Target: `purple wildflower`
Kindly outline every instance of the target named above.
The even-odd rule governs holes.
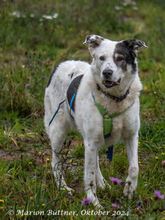
[[[27,83],[25,86],[25,88],[29,87],[30,85],[30,83]]]
[[[73,140],[71,139],[68,140],[69,146],[71,144]]]
[[[82,201],[82,202],[83,205],[87,205],[92,202],[92,199],[88,198],[84,198]]]
[[[119,178],[110,177],[110,180],[115,183],[121,186],[122,180],[118,179]]]
[[[141,208],[141,206],[139,204],[137,207],[138,212]]]
[[[116,203],[112,203],[112,206],[117,209],[118,209],[122,208]]]
[[[163,194],[162,196],[158,190],[156,190],[154,191],[156,198],[160,199],[164,199],[165,197]]]

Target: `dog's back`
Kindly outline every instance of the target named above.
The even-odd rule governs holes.
[[[46,131],[48,131],[48,125],[54,113],[58,107],[59,103],[61,103],[66,97],[67,90],[72,80],[77,76],[89,72],[90,65],[88,63],[81,61],[76,61],[70,60],[72,61],[67,61],[60,64],[55,70],[51,76],[48,85],[45,90],[44,104],[45,110],[45,114],[44,119]]]

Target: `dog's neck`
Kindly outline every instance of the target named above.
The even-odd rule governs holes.
[[[103,90],[102,89],[99,85],[100,84],[96,84],[98,90],[100,91],[110,98],[116,101],[116,102],[120,102],[124,100],[127,96],[129,93],[130,88],[128,88],[125,94],[120,96],[116,96],[112,95],[111,94],[106,92]]]

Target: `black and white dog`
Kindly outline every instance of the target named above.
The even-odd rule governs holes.
[[[129,163],[128,175],[124,189],[124,194],[131,198],[137,186],[138,174],[139,170],[138,163],[138,132],[140,127],[139,106],[139,96],[142,86],[138,74],[138,66],[136,56],[139,48],[143,47],[147,47],[145,43],[137,39],[118,41],[112,41],[97,35],[91,35],[86,37],[85,42],[88,46],[91,55],[93,59],[91,65],[85,62],[79,61],[67,61],[60,64],[53,74],[45,91],[45,97],[44,101],[45,111],[45,115],[44,120],[46,131],[50,139],[52,148],[52,166],[57,185],[62,189],[65,189],[71,192],[71,188],[67,186],[63,176],[59,153],[61,150],[66,136],[69,129],[77,128],[84,138],[85,152],[84,182],[87,198],[91,198],[94,205],[100,207],[98,199],[96,195],[96,186],[103,188],[108,184],[102,175],[99,165],[99,158],[98,151],[100,147],[104,145],[109,146],[118,143],[122,137],[125,141]]]

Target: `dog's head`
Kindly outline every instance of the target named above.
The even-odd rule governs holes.
[[[118,41],[113,41],[109,40],[97,35],[90,35],[86,37],[84,44],[88,44],[88,46],[90,53],[93,58],[92,67],[96,73],[97,74],[97,78],[99,77],[103,85],[107,88],[111,88],[120,84],[124,78],[133,78],[137,71],[137,60],[136,58],[139,48],[143,47],[147,47],[145,43],[142,41],[135,39],[125,40],[117,42]]]

